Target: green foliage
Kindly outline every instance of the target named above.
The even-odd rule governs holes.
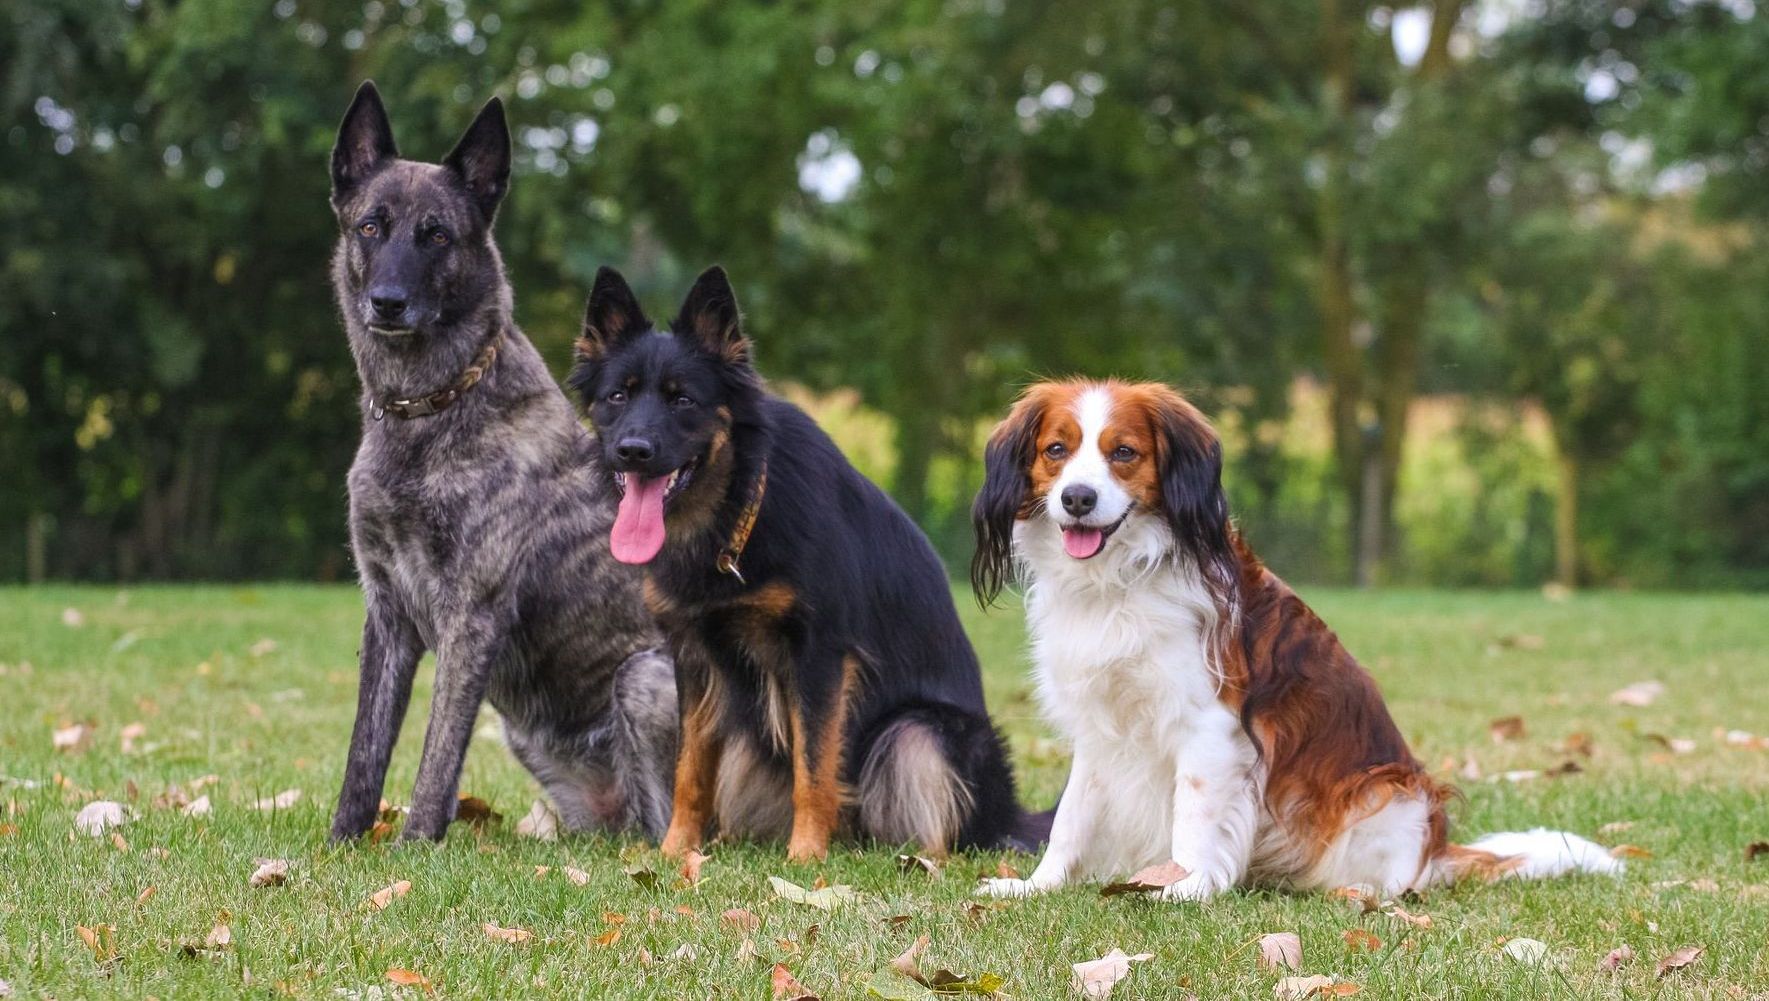
[[[0,232],[0,458],[13,480],[0,495],[0,578],[346,576],[342,477],[356,432],[356,386],[324,277],[332,237],[325,162],[338,118],[358,80],[372,76],[387,96],[403,152],[437,158],[489,94],[509,100],[519,175],[498,224],[524,327],[562,370],[594,267],[617,262],[657,313],[711,260],[732,269],[767,373],[821,391],[856,391],[868,409],[863,463],[962,561],[981,430],[1032,377],[1073,372],[1159,378],[1185,387],[1235,435],[1228,474],[1244,524],[1286,564],[1315,579],[1343,576],[1353,518],[1334,449],[1286,445],[1297,378],[1322,375],[1323,225],[1345,226],[1357,336],[1378,361],[1363,394],[1392,418],[1415,378],[1420,392],[1539,403],[1551,419],[1553,447],[1578,458],[1583,570],[1592,580],[1761,582],[1769,575],[1760,402],[1769,383],[1750,344],[1769,324],[1743,274],[1761,273],[1765,98],[1753,69],[1769,51],[1769,27],[1734,4],[1555,0],[1494,30],[1483,7],[1464,13],[1448,63],[1424,72],[1396,59],[1387,6],[1266,0],[1223,8],[1132,0],[859,4],[829,0],[598,4],[305,0],[267,4],[0,0]],[[1542,558],[1540,447],[1477,429],[1407,438],[1399,475],[1392,579],[1534,582],[1550,570]],[[1347,30],[1350,86],[1342,115],[1327,98],[1320,39]],[[1324,214],[1324,150],[1343,158],[1343,220]],[[1472,495],[1503,498],[1503,515],[1463,503]]]

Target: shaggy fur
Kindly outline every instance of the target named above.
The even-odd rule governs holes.
[[[822,858],[832,837],[845,831],[895,845],[914,841],[933,851],[1039,836],[1039,821],[1021,815],[1004,749],[986,714],[978,662],[959,624],[944,570],[924,535],[886,495],[858,473],[804,412],[766,393],[752,365],[727,277],[716,267],[700,277],[672,325],[654,328],[619,275],[606,268],[596,278],[571,384],[581,395],[604,444],[607,466],[624,494],[613,534],[615,555],[646,565],[647,595],[675,653],[683,725],[674,814],[663,850],[677,854],[699,845],[710,826],[732,835],[787,838],[792,859]],[[745,510],[755,511],[753,531],[740,540]]]
[[[460,770],[482,700],[489,699],[503,717],[508,746],[545,788],[570,829],[636,827],[656,837],[670,814],[668,774],[676,747],[673,670],[640,596],[638,575],[608,557],[608,484],[591,441],[534,349],[511,320],[511,294],[490,229],[509,178],[509,139],[500,104],[492,100],[441,166],[398,159],[385,111],[372,85],[364,84],[343,123],[333,156],[333,205],[342,231],[333,261],[334,288],[362,383],[363,437],[348,480],[352,545],[366,604],[358,711],[331,837],[356,838],[374,823],[389,761],[422,653],[436,651],[438,678],[404,837],[441,839],[455,813]],[[401,419],[382,410],[390,400],[426,395],[451,384],[501,330],[501,347],[478,383],[435,416]]]
[[[1370,677],[1295,593],[1256,559],[1231,524],[1221,485],[1220,443],[1201,413],[1164,385],[1079,381],[1034,385],[995,432],[986,451],[987,478],[974,510],[979,543],[972,579],[982,601],[993,599],[1017,563],[1023,577],[1039,694],[1046,715],[1074,745],[1072,770],[1045,855],[1030,878],[988,880],[985,894],[1016,896],[1048,890],[1075,879],[1102,879],[1173,860],[1189,874],[1161,891],[1165,899],[1203,899],[1240,884],[1265,883],[1308,889],[1360,884],[1389,896],[1470,874],[1536,876],[1576,870],[1615,873],[1621,866],[1584,838],[1544,831],[1496,836],[1467,847],[1449,844],[1443,803],[1451,794],[1414,759]]]

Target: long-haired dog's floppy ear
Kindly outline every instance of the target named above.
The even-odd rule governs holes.
[[[1162,400],[1156,411],[1158,449],[1157,458],[1163,509],[1177,544],[1193,556],[1207,583],[1213,588],[1232,587],[1234,565],[1227,498],[1222,485],[1222,451],[1220,441],[1200,412],[1176,393],[1171,398]]]
[[[1014,524],[1031,497],[1030,469],[1036,445],[1036,437],[1043,418],[1043,404],[1031,395],[1024,396],[992,433],[985,450],[985,478],[973,504],[972,517],[977,546],[971,563],[971,584],[980,606],[987,608],[998,596],[1012,572],[1012,536]]]

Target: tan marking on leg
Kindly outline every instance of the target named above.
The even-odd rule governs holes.
[[[794,704],[792,715],[793,761],[793,824],[788,846],[788,861],[801,862],[826,858],[830,839],[838,825],[843,798],[840,779],[846,723],[859,665],[852,655],[843,658],[841,682],[828,715],[816,732],[809,732],[800,705]]]
[[[701,845],[713,811],[721,748],[718,727],[720,693],[715,679],[709,686],[697,705],[684,715],[681,725],[680,744],[675,775],[673,812],[668,830],[660,847],[665,856],[679,856]]]

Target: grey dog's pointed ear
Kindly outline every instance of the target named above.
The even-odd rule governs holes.
[[[748,342],[741,329],[741,317],[734,292],[725,269],[714,264],[702,273],[688,293],[672,326],[674,332],[694,337],[705,349],[733,364],[742,364],[748,361]]]
[[[365,181],[398,155],[389,119],[377,89],[372,81],[365,80],[359,87],[351,104],[342,121],[332,153],[332,203],[337,208]]]
[[[587,304],[582,333],[576,344],[576,353],[580,361],[597,361],[623,340],[650,330],[652,323],[645,315],[628,283],[616,269],[604,266],[598,269]]]
[[[443,163],[462,180],[487,224],[494,219],[498,206],[508,189],[511,169],[511,140],[501,99],[493,97],[484,106]]]

